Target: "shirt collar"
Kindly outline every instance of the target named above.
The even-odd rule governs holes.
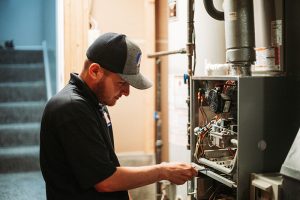
[[[99,106],[99,102],[96,95],[94,93],[88,86],[80,77],[77,73],[71,73],[70,75],[70,79],[69,84],[71,84],[77,86],[78,89],[82,96],[83,96],[94,105],[97,106]]]

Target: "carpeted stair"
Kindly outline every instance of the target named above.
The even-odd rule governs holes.
[[[0,200],[4,199],[25,200],[45,200],[45,193],[44,182],[40,173],[39,160],[39,133],[41,116],[47,99],[42,51],[2,50],[0,52],[0,189]]]

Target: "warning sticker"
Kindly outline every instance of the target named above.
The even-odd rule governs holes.
[[[282,20],[276,20],[271,22],[271,40],[272,46],[278,46],[282,45]]]

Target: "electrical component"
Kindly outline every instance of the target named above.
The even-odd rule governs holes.
[[[231,100],[229,96],[223,93],[222,92],[220,87],[217,87],[209,91],[207,99],[210,109],[215,113],[228,113],[230,110],[231,104]]]
[[[198,109],[198,127],[194,127],[194,134],[196,137],[196,142],[193,154],[196,161],[195,163],[210,171],[210,176],[213,176],[222,181],[230,187],[236,181],[238,148],[237,117],[236,113],[237,105],[237,86],[236,81],[226,80],[228,81],[203,81],[195,91],[197,95],[196,94]],[[200,192],[205,196],[205,190]],[[204,171],[203,174],[207,174]]]
[[[235,166],[237,154],[237,148],[238,144],[237,139],[237,133],[231,130],[236,126],[232,120],[227,119],[223,118],[217,119],[217,116],[207,124],[201,128],[197,127],[194,129],[194,133],[198,138],[194,154],[194,156],[200,164],[206,165],[219,171],[226,174],[231,174]]]

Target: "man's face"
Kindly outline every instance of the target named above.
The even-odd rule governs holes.
[[[98,82],[95,91],[96,94],[100,103],[106,105],[111,106],[115,105],[117,100],[123,95],[128,96],[130,92],[129,88],[129,84],[125,81],[117,74],[109,72],[106,72],[106,73],[102,79]]]

